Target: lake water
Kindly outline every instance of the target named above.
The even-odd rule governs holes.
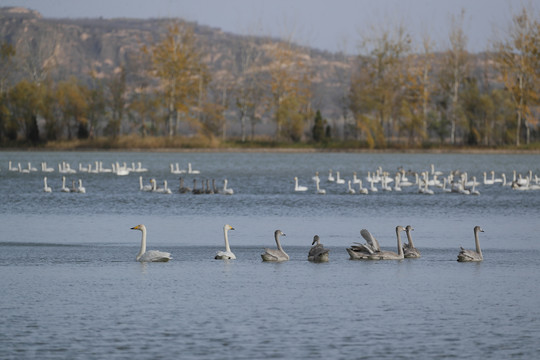
[[[260,153],[23,152],[0,152],[0,287],[0,339],[1,359],[53,358],[80,359],[217,358],[246,359],[281,358],[390,359],[403,358],[538,358],[540,351],[540,191],[518,191],[499,185],[479,185],[480,196],[444,193],[434,186],[434,196],[418,194],[417,187],[403,188],[402,192],[379,192],[366,195],[347,195],[346,186],[327,182],[329,168],[349,181],[354,170],[363,178],[380,166],[393,175],[399,167],[418,172],[430,170],[430,164],[446,174],[456,169],[482,180],[484,170],[512,177],[514,171],[525,176],[529,170],[540,175],[540,155],[428,154]],[[345,249],[355,241],[364,242],[358,231],[367,227],[385,249],[396,251],[395,225],[413,225],[413,236],[423,258],[397,261],[350,261]],[[100,160],[109,169],[114,162],[141,162],[148,172],[118,176],[111,173],[81,173],[65,175],[69,184],[81,178],[87,194],[60,193],[61,177],[56,166],[64,160],[73,168]],[[226,177],[234,196],[177,194],[179,177],[168,170],[171,162],[186,168],[189,161],[202,174],[182,175],[189,186],[193,179],[215,179],[219,188]],[[129,229],[142,222],[148,229],[148,248],[172,252],[171,262],[142,264],[134,261],[140,245],[140,232]],[[260,256],[264,247],[275,247],[273,232],[278,228],[288,235],[281,241],[291,260],[283,263],[262,263]],[[459,247],[474,249],[473,227],[479,224],[486,232],[479,234],[485,261],[479,263],[457,263]],[[314,234],[330,249],[330,262],[316,265],[306,260]],[[236,261],[213,261],[216,251],[223,249],[223,226],[226,222],[236,228],[228,234]],[[173,195],[139,191],[139,176],[157,179],[158,185],[167,180]],[[29,162],[38,169],[43,160],[57,171],[23,173],[8,171],[9,160],[26,168]],[[317,170],[328,195],[315,195],[312,177]],[[294,175],[310,190],[294,193]],[[43,193],[44,174],[54,192]]]

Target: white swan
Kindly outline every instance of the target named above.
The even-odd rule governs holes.
[[[395,184],[393,190],[396,191],[402,191],[401,184],[401,177],[399,173],[397,173],[395,177]]]
[[[401,225],[396,226],[396,230],[397,242],[398,252],[386,251],[381,251],[371,254],[366,258],[369,260],[399,260],[404,258],[404,254],[401,239],[400,233],[405,230]]]
[[[348,180],[348,188],[347,193],[350,194],[354,194],[357,192],[352,188],[351,184],[351,180]]]
[[[54,168],[48,167],[46,162],[42,162],[42,172],[54,172]]]
[[[20,171],[19,170],[19,167],[12,167],[12,162],[10,159],[8,166],[9,171],[16,172]]]
[[[407,258],[420,258],[421,256],[420,251],[414,247],[412,237],[410,232],[414,230],[410,224],[405,227],[405,231],[407,235],[408,241],[408,243],[403,244],[404,257]]]
[[[372,192],[376,192],[378,191],[377,187],[374,186],[374,178],[372,177],[370,177],[369,183],[370,181],[370,186],[369,191]]]
[[[317,262],[328,262],[329,260],[329,249],[324,248],[323,244],[320,244],[320,239],[318,235],[315,235],[312,242],[312,246],[308,254],[308,261]]]
[[[503,178],[502,177],[500,178],[496,178],[495,175],[495,171],[492,170],[491,173],[493,182],[496,183],[501,183],[503,182]]]
[[[82,183],[82,179],[78,179],[78,182],[77,193],[86,193],[86,191],[85,187],[83,187]]]
[[[340,173],[338,170],[336,173],[336,178],[335,180],[336,184],[345,184],[345,180],[340,177]]]
[[[277,245],[277,249],[264,248],[265,252],[261,256],[263,261],[269,261],[274,262],[285,261],[289,260],[289,256],[283,249],[280,243],[279,238],[281,236],[287,236],[280,230],[276,230],[274,234],[275,240]]]
[[[228,184],[228,180],[226,179],[224,179],[223,189],[222,190],[222,194],[228,195],[232,195],[234,194],[234,190],[230,188],[227,187]]]
[[[47,185],[47,177],[44,177],[44,186],[43,191],[49,193],[53,192],[52,191],[52,188]]]
[[[198,170],[193,170],[192,167],[191,163],[188,163],[188,173],[191,174],[200,174],[200,171]]]
[[[482,261],[483,257],[479,242],[478,232],[485,232],[480,226],[474,226],[474,235],[475,239],[476,251],[467,250],[462,247],[457,259],[458,262],[475,262]]]
[[[357,176],[357,172],[353,172],[353,184],[357,184],[361,182],[361,181]]]
[[[487,173],[485,172],[483,172],[483,179],[484,179],[483,181],[484,185],[492,185],[494,184],[494,180],[492,179],[487,179]]]
[[[294,177],[295,182],[295,186],[294,191],[299,192],[307,191],[309,189],[305,186],[300,186],[298,183],[298,178],[296,177]]]
[[[470,194],[473,195],[480,195],[480,192],[475,188],[476,178],[477,177],[473,176],[473,185],[471,191],[470,189]]]
[[[140,230],[142,233],[141,243],[141,247],[139,252],[136,257],[136,260],[140,262],[166,262],[172,259],[171,254],[167,252],[165,252],[154,250],[146,251],[146,243],[147,231],[145,226],[141,224],[131,228],[133,230]]]
[[[139,176],[139,183],[140,191],[152,191],[152,184],[143,185],[143,180],[142,176]]]
[[[315,174],[316,175],[312,177],[312,180],[315,182],[320,181],[319,174],[318,170]]]
[[[439,176],[443,175],[443,172],[439,171],[435,171],[435,169],[434,164],[431,164],[431,174],[434,175]]]
[[[363,244],[356,242],[354,242],[352,246],[346,249],[350,256],[350,260],[363,260],[368,259],[369,255],[380,251],[380,247],[378,241],[371,234],[368,230],[362,229],[360,232],[361,236],[367,241]]]
[[[138,162],[137,167],[134,171],[137,172],[147,172],[148,170],[147,168],[143,168],[141,162]]]
[[[66,180],[65,176],[62,176],[62,183],[61,192],[71,192],[69,188],[66,187]]]
[[[316,181],[316,194],[323,195],[327,194],[325,189],[321,189],[320,186],[320,181]]]
[[[426,182],[424,182],[424,185],[423,194],[429,195],[433,195],[434,193],[434,191],[428,188],[428,183]]]
[[[329,172],[328,178],[328,182],[334,182],[335,180],[335,179],[332,173],[332,169],[330,169]]]
[[[163,183],[163,188],[157,189],[157,192],[164,194],[172,194],[172,191],[168,188],[168,184],[167,180],[164,180]]]
[[[365,195],[369,193],[368,189],[363,187],[362,181],[360,178],[358,184],[359,188],[358,193],[361,194]]]
[[[228,237],[228,231],[231,230],[236,230],[231,226],[227,224],[223,226],[224,235],[225,247],[225,251],[218,251],[216,255],[215,254],[215,259],[236,259],[236,256],[232,252],[230,248]]]
[[[444,178],[443,179],[443,184],[442,191],[446,193],[452,192],[450,191],[452,190],[446,187],[447,183],[448,182],[446,177]]]

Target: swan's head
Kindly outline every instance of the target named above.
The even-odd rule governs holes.
[[[224,226],[224,230],[235,230],[233,227],[227,224],[225,225]]]
[[[287,235],[280,230],[276,230],[275,233],[276,238],[278,236],[285,236]]]
[[[313,239],[312,244],[313,245],[317,243],[318,244],[320,240],[320,239],[318,235],[315,235]]]
[[[474,231],[475,232],[484,232],[484,230],[479,226],[475,226]]]
[[[133,230],[139,230],[141,231],[146,230],[145,226],[142,224],[135,226],[130,229]]]
[[[407,225],[405,228],[405,231],[408,232],[413,231],[414,229],[411,225]]]
[[[405,228],[403,226],[399,225],[397,226],[396,227],[396,232],[405,231]]]

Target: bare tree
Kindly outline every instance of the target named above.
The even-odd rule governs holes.
[[[515,145],[520,146],[520,134],[522,127],[522,123],[530,112],[530,107],[533,102],[538,100],[540,68],[540,23],[531,17],[530,12],[524,7],[520,13],[515,16],[509,29],[507,39],[498,41],[495,45],[496,51],[495,59],[499,67],[506,88],[512,96],[513,103],[516,114],[516,124]],[[529,143],[530,139],[530,131],[531,121],[525,121],[526,131],[526,142]]]

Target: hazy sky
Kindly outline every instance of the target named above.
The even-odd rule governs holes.
[[[416,40],[420,40],[423,33],[429,33],[431,38],[436,42],[439,49],[446,47],[452,15],[458,15],[463,8],[465,12],[464,29],[468,37],[468,49],[474,52],[486,50],[497,29],[507,29],[513,15],[525,4],[532,4],[537,12],[540,0],[270,0],[0,0],[0,6],[23,6],[39,11],[45,17],[75,18],[88,17],[102,17],[106,18],[123,17],[134,18],[178,17],[214,27],[220,28],[225,31],[240,34],[260,34],[281,37],[291,36],[295,42],[325,50],[355,52],[362,35],[368,33],[370,28],[387,29],[384,25],[390,22],[403,23]]]

